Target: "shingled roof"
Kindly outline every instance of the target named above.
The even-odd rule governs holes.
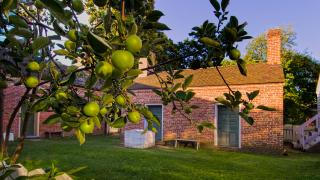
[[[247,64],[247,76],[241,75],[239,71],[237,66],[233,66],[219,67],[220,70],[227,82],[231,85],[259,84],[276,83],[284,83],[284,74],[281,65],[276,64],[272,65],[264,63],[259,63],[257,64]],[[206,69],[199,69],[195,70],[187,69],[182,72],[183,75],[186,76],[193,74],[194,75],[193,80],[190,87],[195,87],[218,86],[223,86],[225,85],[222,79],[215,68],[208,68]],[[160,85],[155,75],[150,75],[145,77],[140,77],[135,80],[135,83],[131,89],[133,90],[142,89],[150,89],[159,88]],[[160,77],[165,77],[167,73],[164,72],[160,73]]]

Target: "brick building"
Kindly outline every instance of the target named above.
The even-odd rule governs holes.
[[[182,74],[186,75],[193,74],[193,81],[190,86],[196,94],[191,103],[201,107],[193,111],[191,118],[197,121],[207,120],[215,124],[216,130],[208,129],[201,133],[198,132],[196,127],[189,122],[184,116],[178,113],[172,114],[172,105],[166,106],[162,105],[161,98],[151,91],[160,87],[155,75],[150,75],[144,74],[137,79],[136,83],[132,89],[136,95],[133,98],[135,102],[146,105],[161,121],[161,126],[157,128],[156,140],[161,141],[179,138],[200,140],[203,143],[207,143],[215,145],[248,149],[282,150],[283,146],[283,95],[284,77],[280,59],[281,53],[281,31],[277,29],[268,30],[267,39],[267,57],[268,61],[266,63],[252,64],[247,65],[248,73],[247,77],[241,75],[237,67],[235,66],[220,67],[220,70],[233,90],[238,90],[242,93],[260,90],[260,94],[254,101],[254,105],[265,105],[277,109],[273,111],[254,110],[250,115],[256,120],[252,127],[244,121],[237,113],[232,111],[228,108],[215,102],[215,98],[223,95],[228,90],[215,68],[211,68],[194,70],[184,70]],[[129,124],[125,129],[143,129],[147,124],[143,121],[139,124]],[[144,61],[140,66],[147,66]]]
[[[31,116],[28,122],[26,134],[27,138],[37,138],[44,137],[46,136],[46,132],[62,132],[60,125],[61,124],[49,125],[43,124],[43,120],[44,122],[49,116],[53,114],[53,112],[38,112],[40,113],[36,113]],[[24,85],[20,85],[22,86],[10,86],[4,90],[4,100],[5,104],[4,109],[4,126],[2,127],[6,128],[7,125],[11,114],[16,106],[23,95],[25,91],[25,89]],[[25,106],[23,104],[17,115],[18,116],[16,116],[12,126],[11,132],[13,135],[14,139],[18,138],[20,136],[22,125],[21,117],[23,117],[23,114],[25,110]],[[95,129],[95,134],[103,134],[105,129],[103,128],[101,129]],[[65,131],[64,135],[73,135],[73,132],[67,133]]]
[[[191,103],[200,106],[192,114],[192,118],[198,121],[206,120],[212,122],[217,127],[215,130],[207,129],[203,133],[199,133],[195,127],[179,113],[172,114],[172,105],[163,106],[161,100],[157,95],[153,93],[152,89],[159,88],[159,84],[154,75],[143,74],[137,79],[133,89],[136,95],[133,99],[136,103],[147,105],[152,112],[161,119],[161,126],[157,128],[159,133],[156,134],[156,140],[160,141],[181,138],[196,139],[201,141],[201,143],[207,143],[219,146],[226,146],[230,147],[281,150],[283,146],[283,94],[284,78],[282,68],[280,64],[281,48],[281,32],[277,29],[273,29],[268,32],[268,49],[267,51],[268,59],[267,63],[253,64],[247,65],[248,73],[247,77],[242,76],[236,66],[219,67],[232,89],[241,91],[242,93],[260,90],[259,96],[255,99],[254,104],[259,105],[264,105],[276,108],[276,111],[271,112],[259,110],[253,110],[252,117],[256,120],[253,126],[248,125],[238,114],[231,111],[227,108],[215,102],[215,98],[229,91],[214,68],[191,70],[184,70],[183,75],[193,74],[194,76],[191,88],[196,94]],[[34,115],[27,128],[27,136],[32,137],[44,137],[46,132],[60,131],[60,125],[49,126],[42,123],[52,112],[41,112]],[[22,96],[24,91],[24,86],[11,86],[5,89],[4,127],[6,127],[10,114]],[[15,138],[20,136],[20,132],[21,114],[24,108],[22,107],[13,125],[12,132]],[[143,129],[146,123],[142,121],[138,125],[128,124],[125,129]],[[142,68],[147,66],[146,59],[140,64]],[[103,133],[103,129],[95,132],[98,133]]]
[[[23,95],[25,91],[25,89],[23,85],[19,86],[10,86],[4,90],[4,100],[5,104],[4,109],[4,127],[6,127],[11,114],[16,106]],[[43,112],[41,113],[37,113],[33,115],[34,116],[30,118],[30,122],[28,125],[27,136],[32,137],[44,136],[44,132],[45,132],[49,129],[54,131],[61,127],[57,125],[55,126],[51,126],[43,125],[42,123],[45,119],[51,115],[51,113],[49,112]],[[21,117],[24,110],[24,106],[22,106],[22,107],[19,111],[18,115],[16,116],[12,126],[11,133],[13,133],[15,138],[20,136],[20,127],[22,126],[21,121]]]

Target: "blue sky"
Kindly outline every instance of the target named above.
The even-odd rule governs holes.
[[[320,0],[237,0],[230,0],[229,10],[231,15],[237,16],[241,22],[246,21],[248,22],[247,31],[252,36],[256,36],[264,32],[270,28],[285,26],[291,26],[297,34],[297,38],[296,41],[297,45],[296,49],[301,52],[305,52],[306,51],[312,54],[315,58],[320,59],[320,34],[319,27],[320,29]],[[215,21],[216,20],[212,13],[213,9],[209,1],[210,0],[156,0],[156,8],[162,11],[166,15],[159,21],[166,23],[172,30],[165,33],[176,42],[183,40],[188,37],[188,33],[190,32],[192,27],[200,25],[205,20]],[[243,53],[245,52],[245,47],[249,41],[246,41],[240,44],[240,48]]]

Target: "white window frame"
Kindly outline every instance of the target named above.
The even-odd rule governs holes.
[[[162,113],[161,126],[161,140],[162,142],[164,137],[163,136],[164,128],[163,130],[164,118],[164,105],[162,104],[143,104],[148,107],[149,106],[161,106]],[[144,120],[144,128],[147,128],[147,123],[145,117]]]
[[[40,113],[38,112],[39,113],[35,113],[35,123],[36,121],[35,130],[36,134],[33,136],[26,136],[26,138],[35,138],[39,137],[40,131],[39,133],[40,129],[39,131],[40,128],[39,127],[40,121],[39,123],[40,117]],[[22,111],[20,107],[19,111],[19,115],[18,130],[18,137],[21,137],[21,119],[22,121],[21,113]]]
[[[226,106],[224,105],[219,103],[215,103],[214,107],[215,109],[214,126],[215,126],[214,133],[214,145],[217,146],[218,146],[218,107],[221,106]],[[242,144],[241,140],[242,136],[241,125],[241,119],[242,121],[240,114],[239,117],[239,133],[238,131],[239,135],[239,141],[238,148],[241,148],[241,144]],[[241,104],[239,107],[239,112],[241,112]]]

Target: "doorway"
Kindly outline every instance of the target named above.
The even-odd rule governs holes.
[[[216,138],[218,147],[219,146],[226,147],[240,147],[240,122],[239,113],[238,115],[239,110],[238,109],[234,111],[229,108],[229,107],[222,105],[217,105],[217,116],[217,124],[216,122],[217,128],[217,138]]]

